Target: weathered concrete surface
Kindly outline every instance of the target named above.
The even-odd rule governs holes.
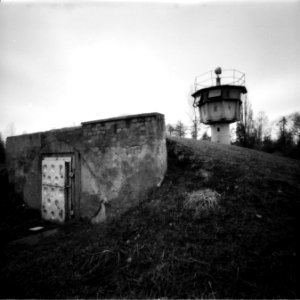
[[[36,134],[17,136],[19,137],[11,137],[7,138],[6,147],[6,156],[8,171],[9,182],[13,184],[15,193],[25,201],[30,207],[38,209],[40,208],[40,192],[39,187],[41,180],[39,173],[39,153],[42,145],[41,142],[41,133],[36,133]]]
[[[116,119],[94,123],[83,123],[83,135],[87,137],[84,141],[84,149],[82,153],[82,162],[81,183],[82,187],[81,202],[82,214],[89,218],[95,215],[96,210],[100,210],[100,203],[104,202],[106,205],[106,214],[109,216],[118,215],[139,201],[149,189],[158,185],[163,178],[166,170],[166,151],[164,131],[164,121],[162,115],[148,116],[146,115],[138,118]]]
[[[153,188],[160,184],[164,177],[167,166],[164,116],[157,113],[151,113],[82,123],[83,126],[7,138],[7,160],[10,182],[14,184],[15,192],[19,194],[30,207],[40,209],[41,205],[41,163],[42,157],[52,155],[72,155],[75,167],[74,191],[75,211],[76,216],[90,219],[94,218],[94,222],[102,221],[107,217],[115,217],[137,203]]]

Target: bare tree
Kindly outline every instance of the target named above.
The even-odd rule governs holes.
[[[180,121],[178,121],[175,126],[175,128],[176,136],[182,138],[180,137],[184,137],[186,134],[186,126]]]
[[[242,108],[243,120],[245,128],[246,138],[250,138],[253,132],[254,126],[253,114],[252,105],[249,99],[246,97],[243,104]]]
[[[268,135],[267,128],[269,120],[265,112],[264,111],[260,111],[255,119],[255,125],[257,138],[257,142],[260,143],[263,141],[264,136]]]
[[[191,137],[194,139],[197,139],[198,137],[198,133],[199,127],[198,129],[199,125],[198,122],[196,119],[192,121],[191,133]]]
[[[293,137],[297,143],[300,139],[300,113],[298,112],[294,112],[290,117],[290,118],[292,122],[292,126],[291,130],[292,130]]]
[[[172,136],[172,134],[175,130],[174,126],[170,124],[167,124],[166,127],[166,129],[170,136]]]
[[[293,140],[292,131],[288,129],[288,120],[285,116],[281,118],[277,124],[279,131],[278,136],[277,143],[281,150],[285,151],[293,144]]]
[[[248,147],[252,147],[255,141],[255,130],[253,117],[253,113],[252,106],[248,98],[245,98],[244,102],[242,106],[242,116],[241,121],[238,122],[236,129],[237,142],[242,146]]]
[[[195,99],[191,96],[194,91],[194,87],[191,85],[187,96],[188,102],[188,109],[186,113],[188,116],[192,124],[190,128],[191,132],[191,136],[193,139],[197,139],[199,134],[200,128],[200,122],[198,118],[197,117],[197,108],[193,107],[194,100]]]

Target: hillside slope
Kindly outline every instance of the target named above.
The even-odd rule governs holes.
[[[138,206],[130,210],[119,219],[105,225],[94,226],[84,223],[63,226],[56,235],[44,239],[37,245],[7,245],[1,247],[0,280],[2,286],[0,298],[152,298],[299,298],[296,288],[296,237],[298,233],[296,226],[300,194],[300,163],[296,161],[242,148],[183,139],[168,139],[168,170],[163,184]]]

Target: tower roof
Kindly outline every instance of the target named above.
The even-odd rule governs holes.
[[[209,91],[210,90],[228,88],[232,87],[236,89],[239,89],[241,93],[245,94],[246,92],[247,94],[247,90],[245,86],[236,85],[224,84],[226,85],[222,85],[216,86],[216,85],[199,89],[195,91],[192,95],[195,98],[200,95],[205,91]]]

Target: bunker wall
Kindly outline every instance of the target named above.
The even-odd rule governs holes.
[[[149,190],[159,185],[164,177],[166,169],[166,153],[164,115],[154,113],[81,123],[83,126],[12,137],[7,139],[7,162],[9,177],[9,181],[13,184],[15,192],[32,208],[41,209],[41,161],[44,156],[71,154],[75,161],[75,196],[76,216],[90,219],[96,216],[102,208],[107,217],[114,217],[124,212],[130,207],[135,205],[146,196]]]

